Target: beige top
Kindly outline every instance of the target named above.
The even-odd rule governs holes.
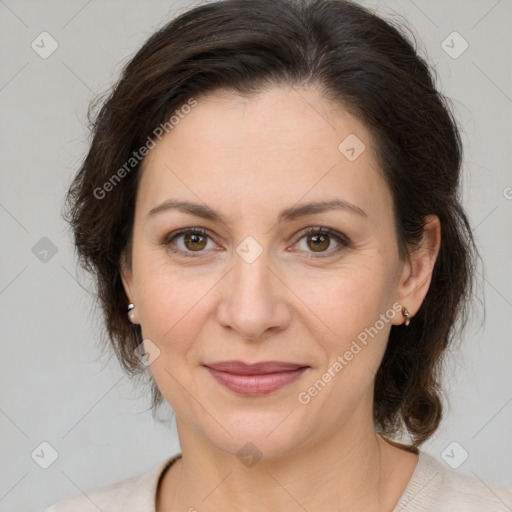
[[[405,490],[392,512],[512,512],[512,490],[484,482],[476,477],[464,475],[446,467],[429,454],[420,450],[417,465]],[[160,479],[173,462],[181,457],[181,452],[156,466],[150,471],[104,487],[60,501],[41,512],[116,512],[156,512],[155,508],[157,487]]]

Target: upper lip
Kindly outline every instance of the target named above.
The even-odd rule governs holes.
[[[221,362],[205,364],[205,366],[218,371],[229,373],[244,375],[252,375],[272,373],[295,370],[297,369],[306,367],[307,365],[276,361],[265,361],[251,364],[240,361],[223,361]]]

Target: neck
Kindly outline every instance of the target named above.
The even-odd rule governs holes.
[[[374,427],[347,432],[348,427],[322,443],[300,448],[277,459],[261,459],[251,467],[244,466],[237,457],[227,453],[210,444],[193,429],[188,429],[178,421],[178,427],[183,456],[168,472],[163,481],[157,503],[157,512],[192,511],[243,510],[247,512],[273,511],[314,512],[333,510],[341,512],[357,510],[374,511],[392,511],[408,482],[416,464],[417,456],[389,444],[376,434]]]

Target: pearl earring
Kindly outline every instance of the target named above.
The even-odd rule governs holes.
[[[135,307],[136,306],[132,303],[131,302],[128,306],[127,310],[128,316],[131,322],[133,320],[134,314],[132,311]]]
[[[411,316],[406,307],[404,306],[403,305],[402,312],[402,313],[405,319],[404,324],[406,326],[408,326],[410,323]]]

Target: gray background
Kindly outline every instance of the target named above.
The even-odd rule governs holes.
[[[34,511],[64,498],[144,472],[179,450],[175,426],[169,429],[152,421],[143,387],[132,384],[121,372],[116,361],[98,357],[99,316],[86,289],[92,289],[88,276],[77,270],[70,236],[59,214],[64,194],[87,146],[85,114],[89,100],[112,85],[122,66],[150,34],[175,14],[198,2],[142,1],[44,1],[0,0],[1,67],[0,71],[1,141],[0,227],[1,231],[0,315],[2,356],[0,399],[0,511]],[[484,257],[485,271],[480,273],[473,324],[469,326],[460,350],[454,350],[447,362],[445,383],[450,405],[439,432],[423,448],[441,461],[459,465],[458,471],[512,488],[512,342],[512,269],[509,261],[512,250],[511,97],[511,37],[512,0],[445,1],[405,0],[399,1],[364,2],[386,18],[395,12],[406,18],[421,42],[420,47],[437,71],[440,89],[453,99],[456,116],[462,129],[465,152],[464,200]],[[59,45],[53,54],[44,60],[30,46],[43,30],[49,32]],[[60,454],[48,469],[42,469],[30,455],[45,440]],[[456,30],[470,46],[457,58],[452,58],[441,45]],[[445,43],[460,51],[462,40],[451,38]],[[50,245],[45,236],[57,248],[56,254],[41,252]],[[463,464],[464,449],[469,455]]]

